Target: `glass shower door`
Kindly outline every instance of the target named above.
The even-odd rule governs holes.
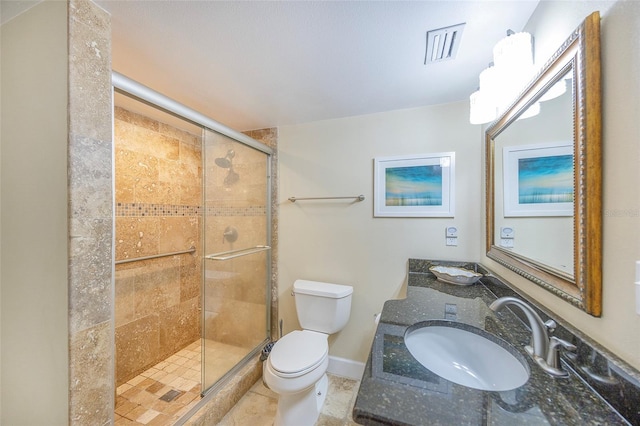
[[[205,130],[203,160],[203,220],[204,244],[203,289],[202,390],[206,391],[242,361],[255,353],[267,340],[269,333],[270,295],[270,224],[269,155],[228,137],[210,130]]]

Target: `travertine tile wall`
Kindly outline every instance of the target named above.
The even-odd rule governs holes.
[[[181,251],[195,246],[196,253],[165,257],[116,265],[115,280],[115,320],[116,384],[120,385],[143,371],[200,338],[200,298],[201,280],[200,259],[201,137],[116,106],[114,115],[116,228],[115,249],[117,260]]]
[[[113,340],[112,233],[113,229],[112,140],[111,29],[110,15],[89,0],[70,0],[68,4],[69,88],[69,119],[68,174],[69,221],[69,425],[107,425],[112,422],[114,405]]]

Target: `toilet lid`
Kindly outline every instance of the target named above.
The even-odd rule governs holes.
[[[328,353],[327,335],[320,333],[309,331],[302,331],[296,330],[286,335],[276,342],[269,356],[269,360],[272,368],[281,373],[288,374],[303,372],[314,368],[324,360]]]

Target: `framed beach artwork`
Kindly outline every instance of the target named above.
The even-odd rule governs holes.
[[[504,217],[525,216],[573,216],[574,184],[574,166],[573,147],[572,142],[557,144],[543,144],[520,146],[509,146],[503,148]]]
[[[374,159],[374,217],[454,217],[455,152],[442,153],[391,157],[379,157]]]

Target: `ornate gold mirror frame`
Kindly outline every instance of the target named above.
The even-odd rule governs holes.
[[[510,108],[486,130],[486,242],[487,256],[594,316],[601,316],[602,264],[602,235],[601,117],[600,16],[596,11],[584,20],[553,56]],[[499,246],[495,242],[495,170],[502,165],[495,165],[495,138],[507,128],[561,78],[568,73],[573,73],[573,155],[574,161],[573,274],[564,274],[547,265]],[[540,241],[545,244],[553,244],[553,241]]]

